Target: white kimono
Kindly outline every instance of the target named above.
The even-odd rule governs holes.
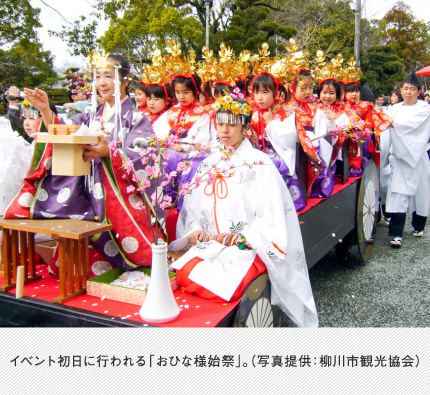
[[[178,221],[177,232],[177,240],[170,244],[169,249],[176,252],[188,246],[188,235],[197,230],[203,230],[206,234],[213,235],[225,232],[242,233],[253,249],[240,251],[236,246],[226,247],[213,241],[208,243],[198,243],[172,265],[175,269],[179,269],[196,256],[204,260],[197,265],[189,275],[190,279],[228,301],[252,264],[257,254],[265,264],[271,281],[271,304],[279,306],[299,327],[318,327],[318,319],[310,283],[299,223],[291,197],[285,184],[269,157],[260,151],[253,148],[246,138],[233,155],[230,161],[223,161],[221,152],[215,153],[203,161],[196,174],[205,180],[204,174],[213,167],[226,173],[211,184],[204,182],[190,194],[186,196]],[[265,163],[255,165],[255,161]]]
[[[298,140],[295,115],[294,113],[283,121],[277,120],[272,120],[266,128],[267,135],[273,147],[278,155],[287,165],[289,169],[289,175],[293,175],[295,170],[296,152],[296,144]],[[325,138],[315,139],[326,134],[329,130],[338,125],[344,124],[348,122],[347,114],[343,114],[333,121],[328,121],[324,112],[318,109],[312,123],[314,130],[313,132],[307,131],[307,135],[313,142],[314,147],[319,150],[319,155],[328,169],[330,166],[331,157],[333,150],[333,146],[337,140],[332,138],[326,140]]]
[[[430,162],[426,151],[429,149],[430,129],[430,106],[424,101],[419,100],[414,106],[406,106],[402,103],[394,104],[387,112],[389,116],[393,118],[393,124],[390,130],[390,142],[389,161],[391,169],[391,179],[387,194],[386,211],[396,213],[406,212],[409,208],[410,212],[416,211],[418,215],[427,217],[430,203]]]
[[[190,143],[197,144],[195,143],[205,144],[212,143],[212,139],[213,137],[210,132],[210,118],[208,114],[203,114],[193,125],[188,132],[187,137],[181,138],[178,139],[178,143]],[[167,111],[157,119],[152,126],[157,137],[161,139],[168,137],[170,132],[171,128],[168,122]]]
[[[30,167],[35,145],[35,143],[31,144],[26,141],[18,133],[13,131],[9,122],[6,118],[0,116],[0,205],[0,216],[3,216],[6,208],[22,187],[23,181],[27,174]]]

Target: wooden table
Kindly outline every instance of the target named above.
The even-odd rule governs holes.
[[[49,235],[54,239],[58,240],[59,268],[60,296],[53,299],[55,303],[62,303],[86,292],[86,282],[89,276],[88,237],[113,229],[111,225],[86,221],[67,219],[45,220],[13,219],[7,220],[0,217],[0,230],[3,230],[2,261],[5,283],[0,287],[0,291],[8,291],[16,286],[17,266],[26,266],[24,283],[27,284],[39,280],[42,276],[36,275],[35,260],[35,249],[34,236],[38,233]]]

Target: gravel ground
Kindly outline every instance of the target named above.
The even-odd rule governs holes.
[[[310,277],[321,327],[430,327],[430,223],[421,239],[412,236],[411,218],[408,214],[404,235],[402,248],[394,249],[390,247],[387,229],[383,224],[378,225],[372,257],[367,263],[361,262],[356,245],[352,251],[350,261],[345,265],[338,264],[334,250],[328,254],[310,270]]]

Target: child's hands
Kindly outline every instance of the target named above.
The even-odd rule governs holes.
[[[326,109],[325,112],[326,116],[329,121],[334,121],[336,119],[336,115],[332,109],[330,108]]]

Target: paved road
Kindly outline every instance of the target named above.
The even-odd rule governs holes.
[[[350,262],[346,265],[339,265],[336,261],[336,256],[333,250],[310,270],[310,277],[318,312],[321,327],[430,327],[430,222],[423,238],[414,238],[411,233],[410,216],[408,216],[403,241],[403,246],[399,249],[392,249],[389,245],[387,228],[382,225],[378,225],[373,254],[369,262],[365,263],[360,262],[357,247],[353,249]]]

